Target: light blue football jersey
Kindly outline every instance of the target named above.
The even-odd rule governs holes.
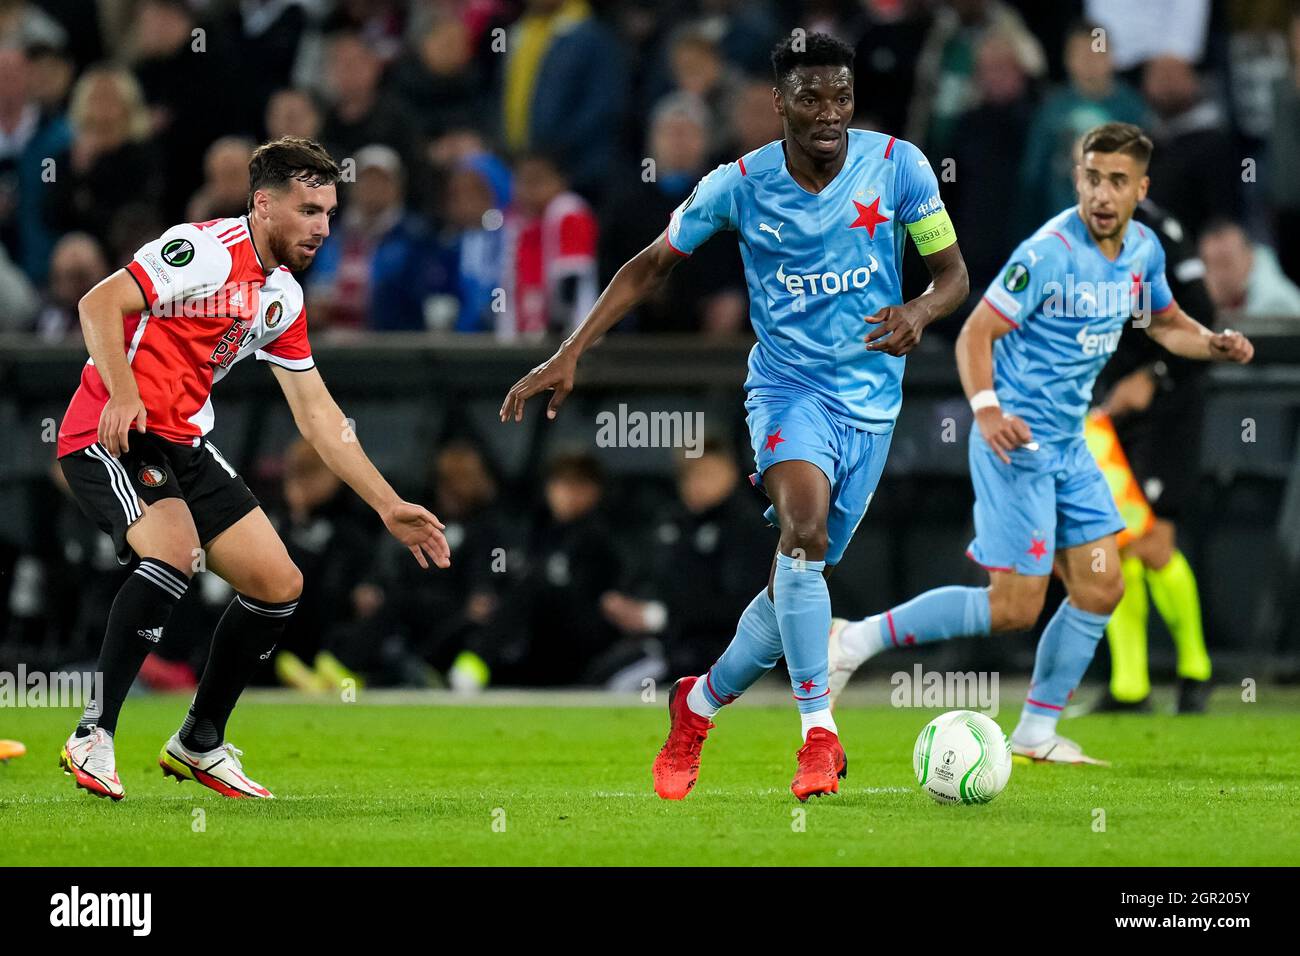
[[[1081,437],[1096,378],[1117,347],[1125,322],[1141,323],[1175,305],[1165,274],[1165,255],[1160,241],[1149,228],[1133,220],[1128,224],[1118,257],[1112,263],[1102,253],[1074,207],[1052,218],[1016,249],[1005,268],[986,290],[983,300],[1014,328],[995,341],[993,351],[994,387],[1004,412],[1022,417],[1039,443]]]
[[[944,230],[938,249],[953,242],[934,172],[922,152],[909,142],[875,132],[849,129],[845,166],[819,194],[810,193],[794,181],[787,167],[782,140],[771,143],[709,173],[671,217],[666,236],[673,249],[687,256],[718,231],[736,230],[746,275],[751,319],[758,341],[750,353],[746,392],[777,386],[814,392],[836,418],[859,428],[882,434],[891,430],[900,408],[904,358],[867,350],[863,338],[876,327],[863,320],[886,306],[902,304],[901,269],[904,241],[910,224],[919,246],[925,238],[923,221],[934,217],[935,229]]]

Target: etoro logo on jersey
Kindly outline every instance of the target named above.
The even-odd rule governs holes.
[[[879,271],[879,261],[873,256],[869,256],[869,264],[840,272],[829,271],[820,273],[798,274],[785,274],[783,263],[778,266],[776,277],[790,295],[795,296],[828,294],[833,295],[867,288],[870,282],[872,273]]]
[[[242,319],[236,318],[228,329],[223,335],[210,355],[209,362],[217,368],[228,369],[244,346],[254,337],[253,329]]]

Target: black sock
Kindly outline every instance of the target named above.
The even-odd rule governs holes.
[[[239,697],[261,662],[269,657],[283,633],[298,601],[279,603],[263,602],[237,594],[222,616],[214,634],[210,655],[191,707],[180,732],[181,743],[190,751],[207,752],[221,745],[224,740],[226,723]]]
[[[122,705],[147,655],[158,646],[165,625],[174,607],[187,590],[189,581],[183,572],[158,559],[144,558],[118,591],[111,608],[97,669],[102,676],[103,699],[92,698],[78,723],[77,736],[84,737],[96,726],[114,734]]]

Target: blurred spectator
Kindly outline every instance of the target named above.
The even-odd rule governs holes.
[[[1203,93],[1200,80],[1190,61],[1171,56],[1160,56],[1146,63],[1143,78],[1144,93],[1158,117],[1150,133],[1155,147],[1149,168],[1151,198],[1176,218],[1193,237],[1199,236],[1206,223],[1216,217],[1239,218],[1241,169],[1220,105]]]
[[[264,122],[267,141],[287,136],[295,136],[319,141],[323,120],[321,109],[312,95],[308,91],[291,88],[285,88],[274,93],[268,101],[265,113]]]
[[[322,133],[323,143],[338,162],[351,157],[368,144],[382,144],[395,149],[405,164],[412,154],[414,130],[399,106],[381,90],[384,62],[357,33],[337,33],[329,40],[326,75],[327,96],[330,102]]]
[[[0,0],[0,48],[29,48],[36,45],[46,45],[58,48],[64,47],[68,41],[68,33],[59,22],[44,11],[35,3],[30,3],[25,0]]]
[[[451,277],[441,274],[432,236],[425,222],[404,207],[404,169],[399,155],[390,147],[376,144],[361,148],[355,155],[357,181],[348,191],[342,213],[338,216],[330,241],[323,246],[306,278],[309,307],[315,323],[327,327],[381,331],[419,330],[425,328],[424,307],[426,296],[451,287]]]
[[[90,234],[73,232],[66,235],[59,240],[52,253],[47,290],[34,324],[35,333],[43,340],[56,342],[75,337],[79,340],[81,333],[78,306],[80,299],[111,271],[99,243]]]
[[[421,570],[407,550],[387,540],[378,545],[373,566],[349,593],[358,627],[342,631],[332,647],[347,666],[382,672],[386,683],[420,684],[429,682],[428,665],[448,675],[454,688],[471,691],[488,683],[489,669],[501,643],[495,626],[507,583],[507,550],[514,548],[497,496],[496,484],[478,447],[465,441],[453,441],[443,446],[433,461],[433,505],[453,553],[452,566],[434,575]]]
[[[658,518],[653,549],[631,594],[614,590],[601,595],[601,614],[628,638],[624,643],[625,664],[612,678],[612,689],[639,689],[643,677],[659,680],[671,674],[704,672],[733,638],[735,622],[763,584],[775,550],[776,534],[759,517],[759,504],[746,483],[742,483],[734,455],[724,446],[707,441],[701,457],[683,459],[678,468],[678,499]]]
[[[783,124],[781,118],[776,112],[773,97],[773,82],[769,79],[744,82],[734,93],[728,109],[727,130],[728,136],[726,149],[711,160],[713,165],[732,161],[783,136]]]
[[[952,144],[955,174],[944,190],[971,279],[972,294],[976,299],[1026,232],[1015,213],[1016,191],[1031,188],[1024,180],[1016,184],[1011,195],[1001,189],[989,188],[989,184],[1006,178],[1021,167],[1026,135],[1033,106],[1029,97],[1027,72],[1015,39],[1000,31],[988,31],[976,49],[975,83],[980,102],[960,117],[962,135]],[[943,323],[939,330],[946,332],[953,323]]]
[[[325,29],[331,33],[345,32],[354,35],[386,65],[392,62],[400,53],[407,22],[408,0],[338,0],[324,25]]]
[[[49,225],[60,232],[84,230],[102,241],[108,236],[115,213],[129,202],[158,194],[155,155],[149,139],[150,121],[139,85],[130,72],[110,66],[88,68],[74,87],[69,115],[74,134],[70,148],[55,159],[58,176],[46,189],[46,217]]]
[[[619,181],[628,184],[614,190],[603,212],[600,233],[601,279],[607,283],[622,265],[663,233],[672,211],[686,199],[706,170],[709,113],[695,96],[678,92],[659,102],[651,121],[649,148],[654,164],[653,178],[627,176]],[[636,310],[636,329],[645,332],[694,332],[706,327],[717,333],[736,333],[746,326],[748,317],[743,268],[734,235],[713,237],[674,270],[654,294]]]
[[[1074,175],[1076,143],[1087,130],[1103,123],[1115,121],[1145,126],[1147,122],[1147,109],[1140,95],[1126,84],[1115,78],[1110,54],[1104,40],[1094,38],[1095,24],[1080,20],[1069,31],[1065,45],[1065,65],[1069,80],[1068,85],[1051,93],[1037,111],[1030,130],[1020,180],[1025,202],[1024,216],[1018,230],[1025,233],[1065,208],[1075,204]]]
[[[1117,69],[1122,72],[1138,67],[1147,60],[1160,56],[1170,56],[1194,63],[1199,62],[1204,54],[1210,13],[1210,0],[1085,0],[1086,17],[1101,24],[1107,30],[1107,40]]]
[[[585,317],[599,294],[597,267],[597,221],[585,199],[570,190],[559,161],[543,154],[533,153],[522,155],[515,165],[514,202],[507,217],[505,295],[505,310],[498,315],[497,335],[504,339],[571,330]]]
[[[9,257],[4,247],[0,245],[0,331],[27,331],[39,305],[39,299],[35,290],[23,272]]]
[[[679,30],[670,42],[668,54],[670,79],[673,89],[663,91],[665,96],[672,92],[684,93],[696,98],[707,111],[704,128],[709,140],[708,155],[715,154],[725,146],[725,112],[734,94],[735,82],[728,74],[729,69],[717,45],[706,31],[696,28]]]
[[[141,247],[159,237],[173,223],[163,220],[157,208],[147,201],[137,200],[126,204],[117,211],[109,231],[107,243],[110,259],[109,266],[110,270],[127,266]]]
[[[902,133],[907,127],[907,107],[913,96],[915,73],[911,66],[919,57],[932,22],[932,15],[926,0],[870,0],[866,3],[867,19],[864,32],[856,47],[854,76],[855,88],[855,124],[877,130]]]
[[[393,90],[405,113],[412,119],[423,137],[435,138],[451,129],[482,121],[492,105],[473,59],[468,30],[460,19],[446,15],[436,20],[410,51],[397,62],[393,69]]]
[[[330,650],[334,632],[352,617],[351,591],[366,570],[375,546],[375,536],[369,532],[367,522],[350,507],[355,499],[307,441],[297,439],[285,453],[282,509],[272,510],[271,518],[295,564],[303,571],[304,589],[274,660],[274,668],[281,682],[307,690],[334,684],[339,673]]]
[[[27,50],[30,66],[30,95],[44,115],[59,115],[64,111],[76,72],[75,62],[65,50],[47,45],[37,45]]]
[[[1228,221],[1219,220],[1208,224],[1200,240],[1200,254],[1206,269],[1206,285],[1218,310],[1230,318],[1234,314],[1242,318],[1261,318],[1275,317],[1300,318],[1300,288],[1288,279],[1282,271],[1272,250],[1261,244],[1253,244],[1239,225]]]
[[[505,268],[506,232],[503,228],[505,211],[511,202],[511,176],[508,167],[498,158],[487,153],[479,153],[460,160],[448,177],[446,212],[449,228],[448,241],[457,272],[457,295],[459,306],[454,329],[459,332],[479,332],[495,330],[494,314],[506,305],[497,292],[501,287]]]
[[[1271,196],[1274,206],[1274,221],[1280,264],[1293,281],[1300,282],[1300,177],[1295,174],[1294,160],[1300,156],[1300,7],[1291,15],[1289,27],[1290,72],[1278,80],[1274,88],[1271,154],[1272,161]]]
[[[573,186],[591,195],[601,188],[606,172],[611,168],[620,136],[620,119],[626,109],[626,68],[618,38],[592,15],[586,0],[525,0],[525,13],[510,30],[502,94],[503,133],[510,151],[543,150],[554,155]]]
[[[189,202],[185,219],[190,222],[202,222],[215,219],[242,216],[248,211],[249,165],[255,145],[244,137],[226,136],[214,141],[205,153],[205,181]]]
[[[232,78],[230,94],[223,99],[222,110],[231,111],[230,125],[223,132],[253,133],[261,122],[263,106],[275,91],[292,85],[291,78],[308,29],[308,7],[319,6],[314,0],[242,0],[238,3],[222,4],[226,17],[208,32],[209,48],[226,36],[236,46],[241,66]]]
[[[1036,79],[1045,73],[1045,57],[1037,40],[1028,31],[1018,13],[1001,0],[948,0],[937,11],[916,66],[916,81],[909,111],[906,138],[921,146],[933,161],[948,155],[954,141],[959,115],[976,104],[975,63],[979,41],[987,32],[998,31],[1017,47],[1019,60],[1030,77]]]
[[[46,274],[50,251],[58,234],[47,226],[44,213],[44,201],[57,167],[50,169],[50,158],[65,152],[72,139],[71,128],[62,117],[43,111],[33,96],[31,66],[22,49],[0,49],[0,241],[11,259],[33,282],[42,283]]]
[[[614,546],[614,536],[601,511],[605,477],[595,460],[587,454],[556,457],[547,468],[544,491],[546,511],[530,532],[523,556],[523,567],[501,611],[501,642],[492,649],[493,659],[489,661],[495,684],[568,685],[602,683],[609,675],[610,661],[603,658],[618,641],[618,631],[602,616],[599,597],[621,585],[623,561]]]
[[[248,106],[229,96],[230,86],[215,79],[229,73],[244,74],[261,70],[232,70],[218,35],[205,36],[201,48],[196,49],[193,34],[197,19],[183,0],[144,0],[137,6],[128,43],[134,62],[134,72],[150,111],[151,135],[168,146],[156,154],[162,177],[161,209],[168,222],[184,218],[187,203],[200,185],[203,171],[200,159],[211,142],[221,133],[246,130]]]

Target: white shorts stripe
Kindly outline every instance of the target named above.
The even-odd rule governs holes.
[[[101,462],[108,472],[110,488],[121,504],[129,524],[133,523],[141,517],[138,502],[125,471],[121,464],[98,445],[91,445],[85,449],[87,455]]]
[[[232,477],[238,477],[237,473],[211,442],[207,442],[206,447],[220,466]]]

